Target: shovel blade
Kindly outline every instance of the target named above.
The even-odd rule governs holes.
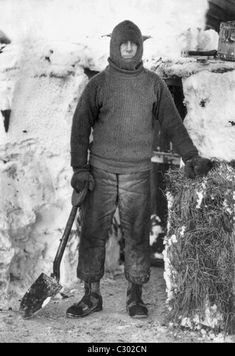
[[[24,318],[29,318],[35,314],[38,311],[44,307],[48,303],[44,303],[45,301],[54,296],[62,289],[62,287],[55,278],[47,276],[45,273],[41,273],[40,275],[25,294],[22,299],[20,305],[20,312],[22,312]]]

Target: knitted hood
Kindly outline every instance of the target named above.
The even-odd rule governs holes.
[[[135,71],[139,69],[142,65],[143,45],[143,38],[140,29],[132,21],[126,20],[117,25],[113,30],[111,35],[110,46],[110,54],[109,61],[110,65],[116,66],[120,69],[131,71]],[[136,55],[132,59],[131,61],[126,62],[122,57],[120,51],[120,45],[124,42],[128,41],[132,41],[138,46]]]

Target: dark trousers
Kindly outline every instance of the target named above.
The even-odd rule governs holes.
[[[151,207],[150,196],[150,171],[141,172],[129,174],[116,174],[92,167],[91,172],[95,180],[95,189],[87,194],[86,198],[81,208],[81,236],[79,250],[79,259],[77,271],[77,276],[82,280],[88,282],[95,282],[100,280],[104,276],[105,247],[111,225],[116,208],[119,208],[120,223],[125,243],[125,276],[128,281],[138,284],[146,283],[149,279],[150,275],[150,249],[149,244],[150,222]]]

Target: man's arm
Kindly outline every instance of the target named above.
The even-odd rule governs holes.
[[[175,149],[180,155],[185,163],[189,159],[198,155],[198,150],[194,145],[184,125],[176,107],[171,94],[167,86],[163,80],[159,78],[157,85],[157,101],[154,110],[155,117],[158,119],[161,126],[162,131],[166,133],[169,138],[172,142]]]
[[[96,104],[97,89],[96,84],[92,79],[85,88],[80,98],[75,111],[73,118],[72,124],[70,145],[71,147],[71,165],[73,168],[80,169],[87,165],[87,160],[89,143],[89,139],[92,127],[98,115],[98,108]]]

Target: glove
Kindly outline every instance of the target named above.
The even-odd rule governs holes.
[[[211,169],[212,169],[213,165],[211,161],[209,159],[198,156],[195,157],[186,161],[184,170],[185,176],[186,178],[190,178],[193,179],[197,176],[206,176]]]
[[[89,169],[83,168],[81,169],[75,169],[74,173],[71,180],[71,185],[75,190],[78,193],[85,188],[86,183],[88,183],[88,190],[92,191],[93,190],[95,186],[95,182],[93,177],[91,173],[90,174]]]

